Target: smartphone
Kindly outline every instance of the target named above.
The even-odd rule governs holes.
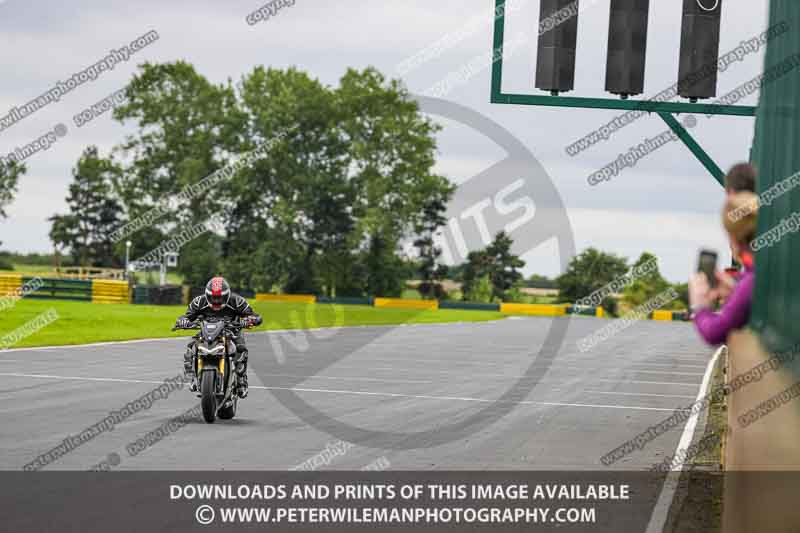
[[[710,287],[714,288],[717,284],[716,274],[715,276],[717,266],[718,256],[717,252],[709,250],[701,250],[699,255],[698,266],[698,272],[702,272],[705,273],[708,279]]]

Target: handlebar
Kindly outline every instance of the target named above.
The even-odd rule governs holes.
[[[233,327],[239,329],[241,329],[253,327],[253,325],[246,325],[237,319],[232,320],[224,319],[220,322],[224,322],[225,326]],[[172,326],[171,331],[183,330],[199,329],[201,324],[204,319],[200,318],[192,322],[186,327]]]

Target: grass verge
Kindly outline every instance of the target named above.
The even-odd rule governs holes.
[[[718,533],[722,531],[723,492],[722,445],[726,436],[727,418],[726,402],[724,398],[711,402],[708,409],[703,434],[700,438],[717,444],[700,451],[686,466],[687,470],[682,477],[672,510],[673,514],[671,523],[664,530],[673,533]],[[709,391],[723,387],[725,382],[725,357],[720,357],[712,375]]]
[[[10,309],[0,312],[0,337],[27,323],[53,307],[58,314],[59,319],[15,344],[13,348],[24,347],[83,344],[99,342],[186,336],[186,332],[169,332],[176,318],[185,311],[185,306],[126,305],[53,300],[22,300]],[[423,311],[362,306],[268,302],[252,302],[253,308],[264,317],[264,324],[250,331],[277,329],[298,329],[368,325],[383,325],[487,321],[503,318],[502,313],[490,311],[452,310]]]

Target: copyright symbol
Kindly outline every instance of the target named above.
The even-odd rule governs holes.
[[[213,508],[209,505],[202,505],[197,508],[195,513],[195,517],[198,523],[202,525],[207,525],[212,523],[214,519],[215,514]]]

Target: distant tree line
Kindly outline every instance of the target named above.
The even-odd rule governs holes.
[[[430,237],[439,225],[455,186],[434,171],[437,125],[421,113],[400,82],[385,79],[376,69],[348,70],[332,88],[295,69],[256,68],[237,83],[212,84],[188,63],[144,64],[127,89],[127,104],[114,109],[115,120],[136,125],[137,131],[105,156],[89,146],[76,165],[67,201],[69,212],[53,216],[50,237],[57,249],[83,265],[119,266],[124,256],[124,242],[112,242],[111,232],[172,198],[172,208],[151,226],[130,235],[132,259],[145,254],[185,226],[200,223],[222,211],[229,213],[224,234],[209,232],[181,247],[178,267],[186,282],[197,286],[213,275],[224,274],[234,286],[262,290],[346,296],[371,295],[398,296],[418,265],[402,255],[400,243],[414,238],[428,279],[424,289],[437,290],[435,281],[443,272]],[[230,161],[275,138],[280,138],[263,157],[197,198],[178,198],[179,191],[227,165]]]
[[[386,79],[377,69],[348,70],[333,88],[296,69],[255,68],[236,83],[212,84],[187,62],[143,65],[128,87],[126,103],[113,111],[115,120],[136,126],[135,132],[105,155],[90,145],[77,160],[66,200],[68,212],[51,216],[50,237],[58,253],[68,256],[66,262],[86,266],[122,267],[126,240],[132,241],[131,259],[145,255],[178,231],[224,213],[225,232],[206,232],[180,248],[179,271],[189,285],[200,286],[213,275],[225,275],[235,288],[339,296],[401,296],[407,280],[418,279],[422,298],[457,298],[476,302],[536,300],[523,292],[523,288],[558,289],[560,301],[571,302],[583,298],[654,257],[646,252],[630,267],[627,259],[591,248],[572,258],[566,271],[554,280],[538,275],[523,279],[524,262],[511,252],[513,240],[503,231],[484,249],[470,252],[463,265],[444,266],[434,236],[446,221],[444,215],[455,185],[434,171],[438,125],[423,115],[400,81]],[[620,301],[627,306],[639,305],[670,286],[657,269],[626,287],[622,296],[609,297],[602,305],[615,314]],[[179,193],[267,142],[273,143],[267,153],[202,194],[188,197]],[[0,160],[0,219],[26,167]],[[112,232],[159,206],[170,205],[154,223],[115,243]],[[461,292],[454,297],[442,288],[445,279],[461,281]],[[416,250],[414,258],[403,255],[401,243],[411,242]]]

